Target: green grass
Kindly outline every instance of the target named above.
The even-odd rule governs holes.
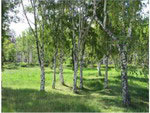
[[[46,92],[39,92],[40,86],[40,69],[37,67],[25,67],[14,69],[6,69],[2,74],[2,111],[5,112],[33,112],[31,111],[38,112],[95,112],[148,112],[149,105],[148,83],[147,78],[144,77],[144,75],[129,74],[128,78],[129,84],[129,88],[131,99],[131,103],[132,103],[130,107],[126,108],[122,105],[121,90],[121,81],[120,72],[115,71],[113,67],[109,69],[109,89],[103,89],[104,79],[104,72],[105,70],[103,66],[102,70],[102,76],[98,76],[96,68],[85,68],[83,74],[84,72],[84,90],[79,90],[79,94],[73,94],[72,90],[73,78],[73,71],[68,66],[64,70],[64,78],[66,86],[62,86],[59,81],[59,74],[57,73],[56,89],[52,89],[52,83],[53,71],[48,68],[45,69],[46,75]],[[77,84],[79,87],[79,78]]]

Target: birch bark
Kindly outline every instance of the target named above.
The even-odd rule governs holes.
[[[57,51],[56,49],[54,56],[53,71],[54,71],[53,76],[52,88],[55,89],[56,77],[56,61]]]
[[[64,85],[64,81],[63,72],[63,53],[61,49],[60,54],[60,65],[59,69],[60,73],[59,72],[60,76],[60,81],[62,85]]]
[[[44,36],[44,23],[42,23],[42,31],[43,29],[42,33],[43,32],[42,36],[41,40],[42,38],[42,44],[40,47],[39,37],[37,27],[37,23],[38,25],[37,20],[37,15],[38,17],[37,13],[38,11],[37,4],[37,0],[30,0],[31,5],[33,9],[34,21],[34,25],[35,29],[33,31],[33,28],[32,28],[26,13],[24,6],[23,1],[21,0],[21,2],[23,9],[24,14],[28,23],[30,28],[31,28],[31,30],[35,38],[36,42],[36,46],[38,58],[39,64],[41,71],[41,78],[40,89],[41,91],[45,90],[45,77],[44,62],[44,40],[43,42]]]

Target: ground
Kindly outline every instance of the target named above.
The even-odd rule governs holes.
[[[148,79],[143,75],[132,73],[128,73],[129,88],[131,99],[131,106],[127,108],[122,105],[121,88],[121,80],[120,71],[116,71],[113,67],[109,67],[109,74],[108,89],[103,88],[104,81],[104,77],[105,67],[102,68],[102,76],[98,76],[97,68],[85,68],[83,73],[84,77],[84,89],[78,91],[78,94],[74,94],[72,91],[73,76],[73,72],[70,67],[65,67],[64,74],[65,86],[61,86],[59,79],[59,73],[57,73],[56,89],[52,89],[52,82],[53,72],[48,66],[45,70],[46,74],[46,87],[44,92],[39,92],[40,86],[40,71],[39,67],[19,67],[16,69],[5,69],[2,74],[2,111],[5,112],[63,112],[102,112],[148,112],[149,106]],[[79,78],[77,84],[79,87]]]

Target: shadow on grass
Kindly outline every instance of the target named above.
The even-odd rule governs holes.
[[[16,66],[14,67],[3,67],[3,71],[8,70],[19,70],[20,69],[19,65],[18,67]]]
[[[133,85],[129,85],[129,89],[131,98],[131,106],[127,108],[123,106],[122,101],[122,96],[121,98],[122,93],[121,86],[121,82],[117,80],[111,81],[109,81],[109,84],[107,89],[104,89],[103,87],[103,83],[102,85],[99,79],[99,82],[94,79],[90,80],[86,80],[88,81],[88,88],[84,88],[83,91],[87,92],[86,95],[91,94],[95,92],[95,93],[99,94],[100,97],[101,95],[101,100],[100,98],[99,102],[103,103],[104,107],[107,107],[103,109],[108,109],[109,107],[110,106],[116,108],[114,107],[118,107],[122,109],[123,109],[124,112],[147,112],[149,107],[148,104],[149,97],[148,96],[148,89],[140,87],[141,86],[136,86],[132,84]],[[117,85],[116,86],[116,81],[119,84]]]
[[[74,73],[72,72],[63,72],[64,76],[66,74],[72,75]]]
[[[55,112],[84,112],[89,111],[87,112],[94,111],[98,111],[91,107],[90,105],[90,107],[85,103],[87,98],[83,97],[74,96],[66,95],[58,93],[42,92],[36,90],[30,89],[17,89],[3,88],[2,95],[2,111],[5,112],[10,112],[8,111],[17,112]]]
[[[147,101],[148,103],[149,97],[149,89],[146,87],[142,87],[139,85],[134,83],[133,81],[137,81],[137,84],[139,82],[148,83],[148,79],[146,78],[141,78],[137,76],[137,77],[129,75],[128,78],[129,91],[131,96],[131,100],[133,98],[137,98],[143,100],[143,101]],[[116,78],[118,78],[113,81],[111,81],[111,83],[115,84],[118,82],[116,82],[117,80],[120,85],[117,89],[120,89],[121,92],[121,77],[119,76],[114,77]]]
[[[100,102],[104,103],[105,107],[104,105],[105,109],[109,109],[109,106],[113,107],[117,107],[116,106],[122,109],[124,113],[125,112],[148,112],[149,108],[148,110],[148,104],[147,104],[143,102],[135,101],[136,100],[132,101],[131,100],[131,105],[129,107],[125,107],[122,103],[122,102],[121,98],[113,97],[102,97],[100,101]],[[115,111],[118,112],[120,111]]]
[[[85,78],[83,79],[85,88],[87,91],[89,88],[89,91],[93,91],[102,90],[103,88],[103,83],[102,85],[103,81],[102,83],[103,79],[102,78],[98,78],[86,79]]]
[[[98,67],[94,68],[84,68],[84,71],[98,71],[97,68]],[[101,68],[101,71],[105,71],[105,68]],[[109,67],[108,70],[109,70],[113,69]]]
[[[101,91],[99,93],[103,95],[114,96],[120,96],[121,94],[121,88],[115,85],[110,85],[112,86],[108,86],[108,88]]]
[[[140,85],[129,82],[128,84],[129,90],[131,97],[136,98],[134,97],[139,98],[143,100],[148,100],[149,96],[148,95],[149,91],[148,88],[144,87],[141,87]],[[111,90],[110,95],[121,95],[122,91],[122,87],[121,80],[116,79],[114,80],[110,80],[108,84],[110,84],[109,87]],[[116,85],[117,82],[118,85]]]
[[[46,69],[45,74],[53,74],[53,70],[49,70],[47,71]],[[63,72],[64,75],[69,74],[73,74],[73,72]],[[56,74],[59,74],[59,72],[56,72]]]
[[[52,70],[48,70],[48,72],[46,69],[45,74],[52,74],[54,72]]]
[[[70,89],[74,88],[66,84],[64,84],[64,86],[69,88]]]
[[[131,96],[136,99],[137,98],[141,100],[148,102],[149,98],[149,92],[148,88],[144,88],[139,86],[140,85],[129,85],[130,90],[129,90],[131,94]],[[136,98],[135,98],[135,97],[136,97]]]
[[[149,98],[149,92],[148,88],[144,87],[142,87],[139,85],[133,83],[129,83],[129,91],[131,99],[131,105],[128,109],[131,111],[141,112],[141,111],[143,112],[148,111],[149,107],[148,105],[149,101],[148,102]],[[122,95],[122,90],[121,79],[120,82],[117,78],[116,80],[110,81],[108,82],[112,85],[109,85],[109,89],[108,90],[104,90],[100,91],[100,94],[111,96],[118,96],[118,97]],[[115,84],[118,83],[118,85]]]
[[[137,81],[143,82],[147,82],[148,84],[148,79],[146,78],[141,78],[137,76],[138,77],[132,76],[128,76],[128,80]]]
[[[145,89],[138,86],[129,86],[129,90],[131,99],[131,104],[128,108],[124,109],[124,112],[148,112],[149,108],[149,104],[147,103],[149,103],[148,99],[149,101],[149,96],[148,89]],[[123,104],[122,103],[122,96],[121,98],[122,93],[121,86],[113,85],[112,85],[107,89],[106,89],[99,91],[100,95],[108,96],[113,97],[111,98],[107,98],[107,97],[102,98],[101,102],[104,102],[106,105],[107,106],[115,107],[116,106],[120,108],[125,108]],[[116,99],[113,98],[114,96]]]
[[[86,68],[83,70],[88,71],[86,70],[90,71],[94,71],[97,70],[97,67],[93,68]]]
[[[138,76],[136,76],[128,75],[128,81],[137,81],[144,82],[148,83],[148,79],[146,78],[142,78]],[[121,79],[121,76],[119,75],[117,76],[116,76],[113,78]]]

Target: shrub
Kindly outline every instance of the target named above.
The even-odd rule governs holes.
[[[6,63],[3,67],[3,68],[10,69],[16,69],[18,67],[14,64],[16,63]]]
[[[20,66],[23,67],[27,67],[28,65],[28,64],[24,62],[20,62]]]

